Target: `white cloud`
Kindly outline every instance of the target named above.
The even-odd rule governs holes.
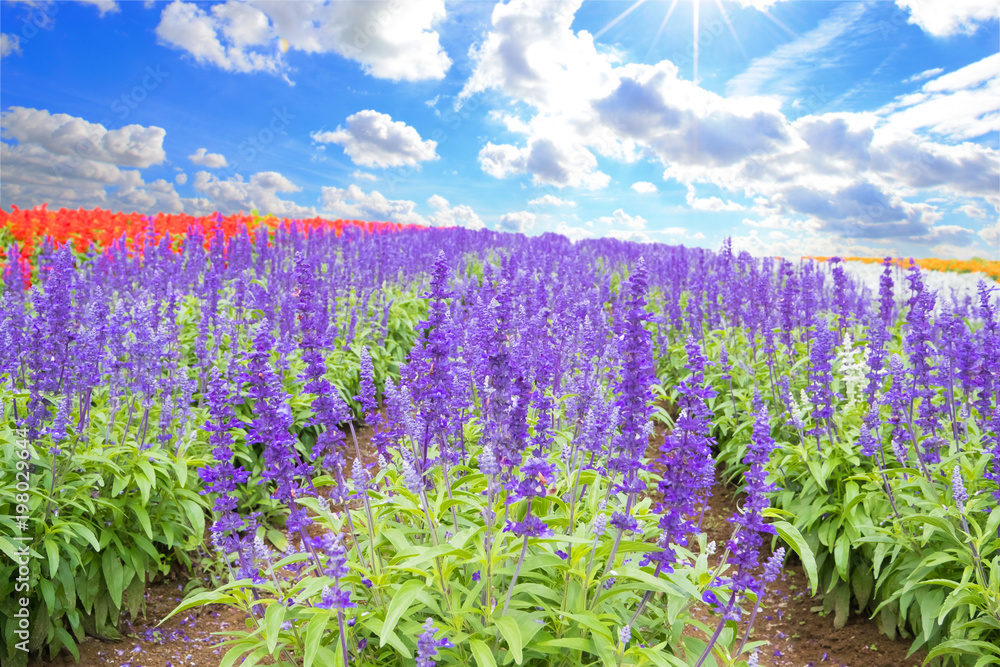
[[[318,131],[310,134],[312,140],[323,143],[333,143],[342,145],[345,152],[356,165],[371,167],[415,166],[420,162],[437,159],[436,149],[437,143],[432,140],[422,140],[418,132],[401,121],[393,121],[391,116],[371,110],[363,110],[346,118],[346,127],[339,127],[334,131]]]
[[[195,174],[194,188],[211,201],[216,209],[223,213],[248,212],[255,209],[264,213],[271,213],[283,217],[311,217],[315,215],[315,208],[301,206],[288,200],[281,199],[277,194],[297,192],[301,189],[280,173],[271,171],[255,173],[245,182],[241,174],[222,179],[205,171],[200,171]]]
[[[700,198],[696,196],[696,191],[694,186],[689,186],[686,197],[686,201],[689,206],[695,210],[715,212],[724,211],[736,211],[745,210],[745,207],[737,203],[730,201],[726,201],[714,196],[706,198]]]
[[[51,114],[45,110],[12,107],[0,115],[0,136],[17,143],[0,142],[0,198],[5,204],[28,208],[45,203],[55,208],[103,207],[118,210],[181,212],[185,207],[170,183],[160,180],[147,184],[138,169],[160,163],[166,158],[162,146],[165,131],[161,128],[132,125],[112,131],[83,119],[65,114]]]
[[[171,182],[160,178],[146,183],[139,169],[163,163],[166,157],[162,147],[165,131],[161,128],[132,125],[110,132],[102,126],[65,114],[52,114],[44,110],[13,107],[0,115],[3,139],[15,139],[17,143],[0,142],[0,198],[6,203],[26,207],[47,203],[54,208],[98,207],[126,211],[206,214],[217,210],[227,214],[254,209],[284,216],[302,217],[315,215],[315,210],[281,198],[278,193],[297,192],[301,189],[278,172],[259,172],[245,181],[238,175],[222,180],[204,171],[196,173],[193,185],[201,196],[194,198],[181,198]],[[173,177],[176,185],[185,185],[189,179],[182,170]]]
[[[885,129],[896,133],[929,132],[954,141],[962,141],[1000,130],[1000,111],[997,106],[997,100],[1000,96],[1000,52],[986,57],[957,70],[932,79],[923,84],[920,92],[899,98],[878,112],[886,118]]]
[[[223,155],[216,153],[207,153],[207,148],[198,148],[194,154],[188,156],[191,161],[195,164],[201,166],[214,169],[225,167],[228,165],[226,159]]]
[[[408,200],[389,200],[378,191],[364,192],[357,185],[353,184],[345,189],[330,187],[322,188],[321,200],[323,209],[341,218],[380,221],[389,221],[406,224],[427,225],[427,221],[420,215],[415,212],[416,203]]]
[[[576,241],[581,239],[594,237],[594,233],[582,227],[574,227],[569,225],[564,221],[560,221],[555,229],[555,233],[565,236],[573,241]]]
[[[910,12],[909,22],[917,25],[926,32],[937,37],[944,37],[956,34],[973,34],[981,24],[1000,17],[1000,5],[994,0],[955,0],[923,2],[916,0],[896,0],[897,6]]]
[[[967,204],[957,208],[955,211],[965,213],[969,218],[984,219],[987,217],[987,213],[983,208],[976,204]]]
[[[444,78],[452,62],[441,46],[438,32],[433,28],[446,17],[445,0],[427,0],[423,2],[402,2],[395,0],[373,2],[270,2],[258,0],[245,3],[232,0],[203,9],[193,3],[176,0],[163,10],[156,32],[161,43],[188,52],[199,62],[235,72],[287,73],[288,67],[283,55],[291,49],[309,54],[333,53],[358,62],[365,72],[376,78],[413,81]]]
[[[763,11],[768,9],[781,0],[737,0],[742,7],[751,7]]]
[[[145,183],[139,171],[100,161],[84,158],[78,155],[56,153],[37,143],[25,143],[11,144],[0,141],[0,198],[5,204],[28,208],[46,203],[53,208],[89,208],[100,207],[115,210],[136,210],[146,212],[182,212],[184,204],[169,182],[158,180],[149,184]]]
[[[489,142],[480,152],[478,157],[480,165],[483,171],[494,178],[502,179],[514,174],[523,172],[525,168],[525,161],[519,149],[515,146],[502,144],[497,146]]]
[[[993,54],[980,60],[928,82],[923,85],[923,91],[930,92],[955,91],[975,87],[995,79],[1000,73],[1000,54]]]
[[[576,206],[576,202],[569,200],[562,199],[550,194],[546,194],[541,197],[528,201],[528,205],[541,206]]]
[[[379,180],[377,176],[359,170],[355,170],[351,175],[352,180],[359,180],[374,181]],[[325,146],[321,146],[321,148],[325,148]]]
[[[529,172],[535,184],[599,189],[607,186],[611,178],[597,169],[597,161],[589,146],[598,144],[601,132],[581,141],[593,119],[589,104],[595,97],[609,90],[615,79],[609,56],[598,52],[589,32],[572,32],[571,26],[579,0],[540,3],[529,0],[516,0],[507,4],[496,4],[492,14],[492,30],[472,52],[476,67],[459,96],[459,103],[472,95],[494,89],[514,99],[523,101],[538,111],[527,123],[514,116],[502,117],[509,130],[526,136],[523,146],[487,144],[480,153],[480,164],[485,172],[498,178]],[[609,151],[616,150],[615,142],[605,142]]]
[[[726,87],[728,95],[742,96],[755,95],[765,91],[788,95],[793,95],[808,76],[812,76],[815,68],[828,67],[836,56],[831,53],[831,46],[837,39],[849,33],[860,20],[867,9],[865,3],[847,3],[834,8],[829,16],[820,21],[817,27],[803,34],[793,41],[782,45],[766,56],[755,59],[745,71],[728,81]]]
[[[692,233],[690,229],[686,227],[668,227],[663,229],[649,230],[646,232],[667,239],[663,242],[676,243],[683,241],[703,241],[707,237],[701,232]]]
[[[903,80],[902,83],[912,83],[935,77],[945,71],[940,67],[928,69],[911,76]]]
[[[518,211],[504,214],[497,226],[498,231],[526,233],[532,230],[536,221],[536,214],[526,211]]]
[[[968,260],[983,254],[977,247],[957,245],[946,243],[942,243],[930,247],[930,250],[936,258],[942,258],[964,260]]]
[[[623,209],[619,208],[613,212],[612,216],[604,216],[597,218],[596,222],[611,228],[612,231],[617,230],[627,230],[638,231],[646,229],[647,221],[642,217],[637,215],[633,216],[626,213]]]
[[[592,190],[605,188],[610,181],[610,176],[596,170],[597,160],[589,150],[571,142],[559,143],[550,138],[533,138],[528,145],[522,148],[507,144],[497,145],[488,142],[479,154],[480,165],[484,172],[496,178],[504,178],[511,175],[530,173],[534,184],[561,187],[581,187]]]
[[[992,258],[996,260],[1000,260],[1000,222],[995,222],[984,227],[978,234],[985,242],[990,249],[992,254]]]
[[[652,241],[646,233],[634,230],[624,230],[616,229],[608,231],[607,236],[611,238],[639,243],[651,243]]]
[[[99,162],[121,166],[142,168],[162,163],[166,157],[162,145],[165,129],[153,126],[129,125],[119,129],[109,131],[102,125],[94,123],[66,114],[51,114],[46,110],[21,107],[11,107],[0,115],[3,137],[17,140],[19,144],[38,146],[55,155],[71,157],[80,160]]]
[[[0,57],[6,57],[14,53],[21,54],[20,40],[18,36],[12,34],[0,33]]]
[[[674,63],[623,64],[621,53],[611,48],[597,49],[589,33],[571,28],[580,0],[549,3],[516,0],[493,7],[491,29],[472,53],[474,69],[458,99],[459,103],[480,92],[497,91],[511,111],[494,111],[489,117],[517,139],[486,142],[478,154],[482,171],[498,179],[530,174],[533,182],[565,187],[604,188],[611,179],[599,169],[598,158],[627,163],[655,160],[663,164],[663,178],[689,186],[707,185],[734,196],[691,197],[690,206],[706,210],[741,210],[738,197],[769,202],[754,207],[755,224],[776,225],[779,219],[850,246],[871,245],[878,239],[901,239],[929,244],[942,212],[974,200],[1000,207],[1000,153],[986,144],[966,141],[997,129],[999,119],[993,57],[946,75],[925,72],[921,90],[872,113],[815,114],[823,96],[800,104],[798,120],[788,120],[777,97],[744,96],[759,90],[796,89],[801,85],[783,73],[837,65],[837,51],[859,26],[869,5],[855,3],[838,6],[814,31],[752,64],[746,74],[729,83],[734,96],[724,97],[681,78]],[[791,243],[765,234],[759,240]],[[634,187],[636,192],[652,192],[651,185]],[[637,231],[615,222],[622,231]]]
[[[428,219],[431,224],[438,227],[462,227],[473,230],[485,229],[485,225],[472,208],[466,205],[451,206],[447,199],[438,195],[432,195],[427,202],[435,211]]]
[[[76,0],[81,3],[94,6],[99,12],[102,17],[109,13],[114,13],[119,11],[118,3],[114,0]]]
[[[659,191],[656,185],[650,182],[641,181],[632,184],[631,189],[640,194],[651,194]]]

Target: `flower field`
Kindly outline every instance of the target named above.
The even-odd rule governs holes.
[[[904,638],[933,665],[1000,665],[1000,287],[987,276],[945,287],[933,270],[888,259],[859,273],[840,258],[794,261],[675,246],[396,225],[251,216],[155,216],[17,208],[0,216],[6,251],[0,307],[0,445],[5,449],[0,484],[0,662],[13,665],[78,652],[86,636],[118,641],[145,611],[148,590],[178,578],[189,584],[167,621],[218,604],[241,622],[228,627],[217,665],[642,665],[676,667],[767,665],[780,652],[750,631],[770,615],[784,571],[801,566],[815,600],[840,628],[854,615],[869,618],[887,638]],[[708,509],[724,485],[737,496],[726,522],[709,530]]]

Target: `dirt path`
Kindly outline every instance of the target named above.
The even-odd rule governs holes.
[[[822,616],[812,610],[822,604],[809,596],[807,580],[798,564],[788,567],[768,592],[763,609],[759,612],[752,638],[768,640],[771,644],[760,651],[760,665],[767,667],[920,667],[923,653],[907,658],[909,642],[904,640],[890,641],[879,633],[873,623],[864,618],[852,616],[844,628],[835,630],[832,616]],[[80,644],[81,667],[219,667],[226,648],[219,646],[229,631],[246,629],[246,619],[238,612],[222,607],[197,608],[176,616],[157,628],[157,624],[183,600],[183,585],[175,580],[150,586],[146,593],[147,616],[125,626],[126,639],[119,643],[104,642],[88,637]],[[709,538],[722,546],[732,534],[728,520],[734,513],[736,500],[731,489],[717,484],[705,515],[704,526]],[[362,456],[368,463],[372,458],[371,429],[360,427],[356,430]],[[31,667],[74,663],[72,656],[64,651],[54,662],[36,661]],[[651,442],[651,454],[655,455],[664,434],[658,428]],[[694,608],[711,626],[716,622],[702,606]],[[355,447],[349,438],[349,452]]]
[[[910,640],[890,640],[879,633],[873,621],[852,614],[844,628],[835,629],[833,615],[821,616],[822,602],[809,596],[808,581],[799,564],[788,566],[767,592],[764,607],[758,615],[751,638],[768,640],[771,645],[760,650],[760,665],[768,667],[920,667],[924,656],[922,651],[908,658]],[[732,529],[728,519],[734,512],[737,502],[731,489],[716,485],[704,523],[709,538],[721,546],[730,538]]]

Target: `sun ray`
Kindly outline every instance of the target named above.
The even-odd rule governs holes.
[[[715,3],[720,11],[731,35],[738,46],[738,47],[745,59],[749,62],[750,60],[749,56],[738,36],[733,26],[730,18],[723,5],[722,0],[715,0]]]
[[[607,31],[623,19],[629,14],[647,1],[648,0],[637,0],[631,6],[606,25],[593,36],[595,40],[602,36]]]
[[[693,4],[693,81],[697,86],[698,82],[699,47],[699,13],[700,3],[698,0],[694,0]]]
[[[782,29],[790,36],[794,39],[796,39],[800,36],[795,32],[778,19],[775,16],[765,9],[758,10],[765,16]]]
[[[677,5],[679,0],[672,0],[672,2],[662,21],[656,34],[654,37],[646,55],[646,60],[648,57],[653,50],[660,36],[664,30],[673,12]]]

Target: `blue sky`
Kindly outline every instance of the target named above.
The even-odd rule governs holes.
[[[553,231],[575,238],[602,236],[716,247],[727,235],[752,252],[784,255],[831,254],[1000,258],[1000,6],[992,0],[842,2],[755,0],[444,2],[440,0],[372,2],[41,2],[0,1],[0,206],[94,207],[145,212],[229,213],[254,209],[294,217],[315,215],[488,228],[537,234]]]

